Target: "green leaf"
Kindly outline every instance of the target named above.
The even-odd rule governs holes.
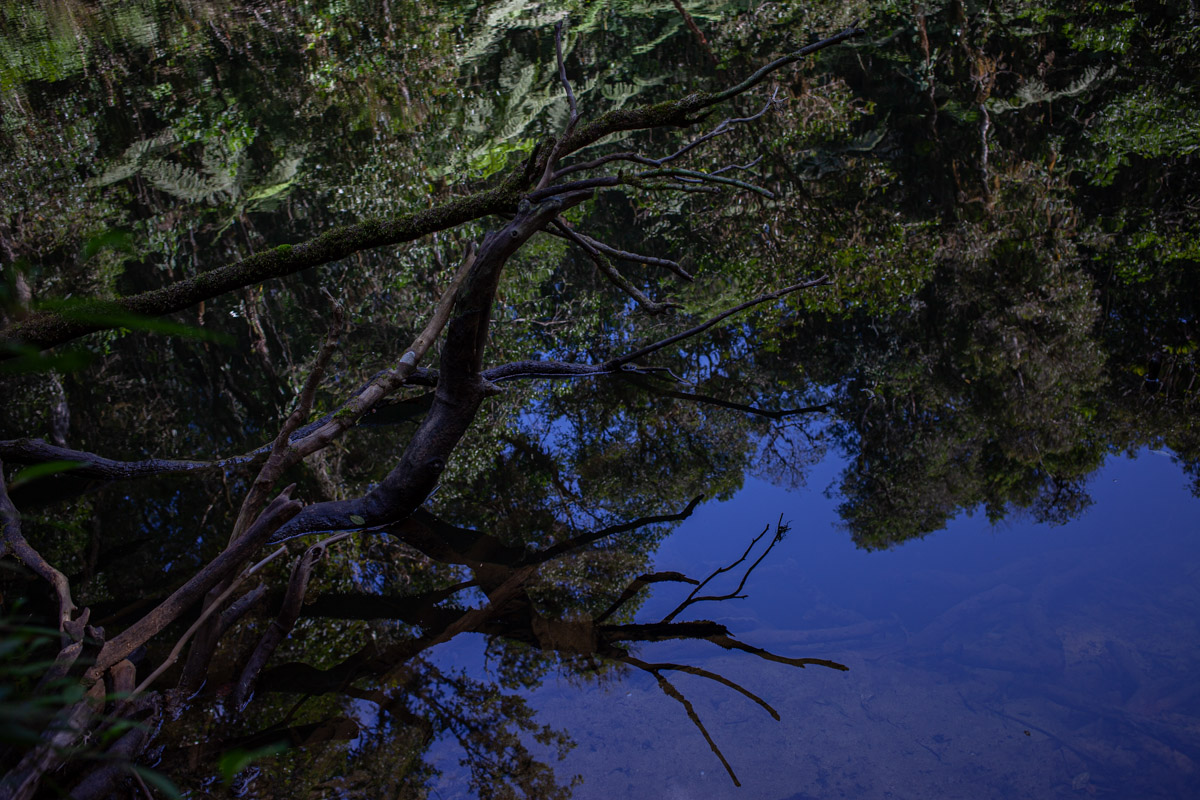
[[[0,374],[12,375],[54,371],[67,372],[82,369],[92,361],[92,355],[84,351],[76,350],[69,350],[65,352],[43,354],[36,347],[7,343],[0,343],[0,359],[9,356],[7,360],[0,361]]]
[[[88,461],[54,460],[22,469],[15,474],[9,488],[15,488],[25,483],[31,482],[40,478],[71,470],[86,465]]]
[[[173,782],[164,775],[158,772],[136,765],[134,765],[130,768],[148,784],[154,787],[173,800],[182,800],[182,795],[180,791]]]
[[[218,770],[224,783],[229,784],[235,776],[256,760],[272,756],[287,750],[285,742],[277,742],[263,747],[247,751],[239,748],[232,749],[224,753],[218,761]]]
[[[87,261],[104,249],[111,249],[127,253],[135,253],[132,234],[126,230],[113,229],[108,230],[88,239],[84,244],[81,252],[82,260]]]
[[[58,313],[70,320],[110,327],[120,327],[132,330],[140,330],[223,344],[233,344],[233,337],[225,333],[186,325],[161,318],[146,316],[127,311],[112,303],[68,301],[46,302],[45,307]]]
[[[350,521],[358,525],[366,525],[366,520],[361,516],[353,514],[349,516]]]

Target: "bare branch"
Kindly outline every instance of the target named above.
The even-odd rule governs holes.
[[[558,170],[552,177],[556,180],[565,175],[580,171],[595,169],[601,166],[618,161],[625,161],[658,167],[662,165],[663,160],[650,158],[631,151],[624,151],[603,156],[590,161],[569,165]]]
[[[132,699],[146,690],[159,676],[176,663],[185,645],[192,637],[238,588],[243,582],[286,551],[286,547],[279,547],[265,558],[243,571],[225,590],[222,594],[209,604],[176,643],[164,661],[130,693],[129,699]]]
[[[652,354],[670,345],[697,335],[735,314],[766,302],[780,298],[796,291],[830,284],[828,277],[823,277],[793,285],[771,293],[765,294],[720,313],[700,324],[680,333],[672,335],[630,353],[616,357],[598,365],[548,361],[534,361],[516,362],[491,368],[480,374],[484,379],[495,382],[520,378],[574,378],[616,373],[642,374],[655,368],[636,368],[631,362]]]
[[[730,117],[725,119],[714,128],[689,142],[668,156],[655,160],[654,165],[660,167],[669,162],[679,158],[712,139],[728,132],[736,125],[749,123],[757,120],[766,114],[776,103],[777,90],[772,95],[760,111],[747,117]]]
[[[267,588],[265,583],[260,583],[255,587],[232,603],[226,610],[221,613],[214,638],[218,641],[227,633],[229,629],[247,614],[256,605],[265,597]]]
[[[85,675],[85,682],[90,685],[100,678],[109,667],[126,657],[176,619],[182,612],[201,599],[209,590],[227,577],[271,536],[276,529],[299,513],[302,507],[289,496],[295,485],[288,487],[271,502],[245,534],[231,544],[219,555],[153,610],[103,646],[94,664]]]
[[[54,445],[40,439],[21,438],[0,441],[0,457],[11,462],[30,464],[45,463],[53,461],[74,462],[73,466],[64,466],[62,473],[80,477],[107,480],[119,480],[185,472],[218,470],[251,463],[260,457],[255,453],[211,461],[155,459],[147,459],[139,461],[121,461],[109,459],[92,453]]]
[[[708,174],[715,176],[731,170],[735,170],[748,171],[762,161],[763,156],[761,155],[744,165],[731,164],[713,171]]]
[[[506,262],[526,241],[571,205],[585,201],[591,191],[569,193],[540,203],[522,202],[516,217],[501,229],[488,234],[468,270],[452,307],[458,312],[448,327],[433,405],[408,443],[395,467],[366,495],[351,500],[320,502],[306,507],[297,518],[279,531],[274,542],[311,532],[369,528],[393,523],[410,515],[431,494],[458,442],[472,423],[488,388],[480,375],[496,289]],[[412,350],[400,361],[411,370],[416,355]],[[398,380],[407,374],[396,368]]]
[[[328,538],[309,547],[297,561],[291,573],[286,594],[277,617],[270,623],[242,670],[232,696],[232,707],[240,710],[251,696],[260,673],[279,645],[292,630],[301,611],[311,574],[317,562],[325,553],[330,546],[349,537],[351,533],[343,533]]]
[[[651,299],[618,272],[606,256],[568,227],[560,217],[551,224],[569,239],[581,247],[605,277],[632,298],[650,314],[659,314],[671,308],[679,308],[683,306],[675,303],[660,303]]]
[[[662,670],[670,670],[683,672],[703,677],[731,688],[754,702],[764,709],[778,722],[781,718],[779,714],[768,702],[739,684],[719,674],[697,667],[686,665],[670,663],[656,663],[652,664],[641,661],[631,656],[627,656],[619,659],[624,662],[648,671],[656,673]]]
[[[763,81],[772,73],[784,67],[802,60],[810,54],[866,33],[855,24],[833,36],[803,47],[764,66],[740,83],[712,96],[710,105],[714,105],[746,92]]]
[[[0,520],[3,538],[0,542],[0,557],[10,552],[38,575],[49,583],[54,590],[58,603],[58,626],[60,631],[64,631],[76,608],[71,596],[69,582],[65,575],[54,567],[29,544],[21,532],[20,515],[8,494],[3,475],[3,464],[0,460]]]
[[[745,561],[759,541],[766,535],[770,528],[768,524],[761,533],[753,538],[740,558],[729,564],[716,569],[700,582],[696,586],[682,602],[672,611],[662,618],[661,623],[671,622],[680,613],[694,603],[716,598],[696,598],[697,593],[717,577],[732,570]],[[737,590],[730,595],[721,599],[732,599],[742,587],[750,570],[748,570]],[[778,540],[778,536],[763,554],[763,558]],[[754,566],[761,562],[761,556]]]
[[[774,420],[778,420],[802,414],[824,412],[830,407],[829,403],[773,411],[697,393],[680,392],[655,385],[648,381],[637,379],[641,372],[621,371],[621,376],[631,381],[636,385],[646,390],[659,395],[687,401],[696,402],[742,412]]]
[[[667,268],[685,280],[692,281],[694,277],[682,268],[679,263],[669,259],[644,255],[618,249],[576,230],[575,233],[578,238],[600,252],[613,258]],[[546,233],[570,240],[565,234],[556,227],[546,229]]]
[[[720,313],[699,325],[661,340],[631,353],[610,360],[603,365],[610,371],[614,371],[623,365],[644,357],[675,343],[696,335],[735,314],[766,302],[777,299],[800,290],[830,284],[830,280],[826,275],[813,280],[791,285],[775,292],[765,294]]]
[[[775,199],[775,194],[767,189],[740,180],[703,172],[678,168],[664,168],[641,173],[637,177],[641,179],[668,176],[684,179],[693,179],[697,181],[727,185],[754,192],[769,199]]]
[[[292,442],[291,464],[323,448],[355,424],[382,399],[405,385],[418,370],[418,364],[448,323],[458,293],[475,262],[476,248],[472,242],[468,247],[463,261],[451,282],[443,292],[426,326],[410,345],[394,368],[378,373],[368,385],[318,427],[305,434],[303,438]]]
[[[642,182],[637,185],[641,188],[650,191],[668,191],[688,193],[709,194],[720,194],[724,192],[720,187],[711,185],[697,185],[697,183],[646,182]]]
[[[598,625],[610,617],[645,587],[654,583],[665,582],[681,582],[695,584],[696,580],[677,572],[661,572],[642,575],[631,581],[619,597],[600,615],[595,618],[594,623]]]
[[[307,419],[311,411],[317,389],[326,371],[329,362],[337,348],[344,326],[344,309],[327,291],[325,293],[332,307],[332,322],[321,349],[318,354],[300,395],[296,408],[284,423],[274,443],[274,448],[282,448],[288,441],[290,437]]]
[[[563,34],[564,20],[560,19],[555,26],[555,40],[556,54],[560,80],[565,89],[569,104],[569,119],[562,134],[556,142],[547,161],[541,180],[536,188],[542,188],[549,184],[554,178],[554,171],[559,158],[562,143],[568,139],[573,131],[580,117],[577,107],[575,96],[566,74],[565,64],[563,54]]]
[[[600,157],[591,161],[570,165],[558,170],[553,177],[557,179],[573,172],[590,170],[617,161],[624,161],[659,167],[681,157],[711,139],[728,132],[734,125],[747,123],[759,119],[776,104],[776,92],[772,96],[760,111],[748,117],[733,117],[725,119],[712,130],[691,141],[669,155],[655,159],[630,151],[625,151]]]
[[[837,662],[825,659],[813,658],[793,658],[778,655],[737,640],[726,634],[706,637],[710,641],[725,649],[736,650],[746,652],[767,660],[801,668],[808,666],[820,666],[840,671],[849,671],[849,667]]]

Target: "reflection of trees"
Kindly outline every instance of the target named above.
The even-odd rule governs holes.
[[[874,340],[879,354],[866,354],[865,364],[848,384],[841,411],[841,434],[857,451],[842,487],[847,499],[842,511],[858,542],[878,546],[941,528],[959,509],[983,508],[995,520],[1012,507],[1033,508],[1038,518],[1062,521],[1078,513],[1088,501],[1080,483],[1102,461],[1106,444],[1091,437],[1092,404],[1101,379],[1102,357],[1091,333],[1096,311],[1088,278],[1054,257],[1060,244],[1040,230],[1020,238],[990,236],[967,227],[958,243],[946,248],[918,313],[893,319],[889,341]]]
[[[306,614],[318,619],[383,619],[420,635],[391,637],[389,642],[374,642],[341,661],[318,670],[304,662],[285,663],[270,670],[261,678],[260,691],[307,696],[342,694],[375,704],[381,711],[398,714],[398,723],[418,726],[429,738],[436,728],[450,732],[464,747],[476,790],[511,773],[492,756],[502,756],[510,766],[530,760],[516,738],[503,732],[489,740],[502,715],[486,726],[469,713],[447,716],[449,708],[466,708],[482,697],[481,708],[513,716],[502,729],[533,728],[529,712],[518,699],[459,676],[455,681],[423,660],[425,651],[464,632],[488,634],[500,659],[519,662],[519,672],[531,672],[532,659],[556,661],[564,669],[588,675],[620,663],[651,673],[668,695],[677,700],[733,776],[733,771],[708,733],[695,709],[663,673],[675,671],[706,677],[748,697],[778,718],[767,702],[725,677],[687,664],[646,662],[634,654],[639,643],[681,639],[707,640],[721,647],[796,667],[815,665],[845,669],[827,660],[782,657],[740,641],[715,622],[676,620],[695,605],[739,597],[750,572],[766,557],[788,528],[780,524],[755,558],[746,565],[750,553],[770,529],[754,539],[744,556],[701,581],[674,572],[641,575],[609,594],[582,598],[582,602],[563,605],[559,577],[543,570],[555,553],[567,554],[567,564],[595,542],[619,532],[689,515],[694,503],[679,515],[641,520],[584,534],[532,557],[525,549],[507,547],[485,533],[449,527],[424,514],[392,532],[412,546],[436,548],[437,560],[470,565],[471,579],[448,589],[394,598],[365,593],[323,594],[306,607]],[[647,585],[665,582],[691,583],[695,589],[671,612],[655,623],[616,622]],[[742,576],[734,591],[710,595],[699,594],[715,578],[740,568]],[[457,592],[476,588],[488,598],[485,606],[463,610],[448,603]],[[350,731],[349,739],[359,735],[350,717],[362,717],[362,712],[321,723],[333,730]],[[280,734],[278,729],[253,734],[242,746]],[[562,742],[561,737],[542,730],[545,740]],[[588,605],[604,610],[587,613]]]
[[[685,711],[724,761],[692,705],[662,673],[671,670],[691,671],[755,697],[722,676],[682,664],[649,664],[628,652],[634,643],[691,637],[796,666],[833,662],[780,657],[738,641],[720,624],[674,619],[695,604],[738,596],[746,577],[730,595],[690,596],[671,614],[656,623],[617,622],[646,583],[680,579],[704,587],[725,569],[700,582],[667,574],[627,580],[638,553],[611,561],[597,542],[690,515],[698,497],[683,512],[583,530],[557,516],[527,541],[457,527],[422,511],[488,398],[510,379],[615,379],[665,371],[644,362],[699,336],[737,314],[827,282],[803,279],[728,308],[693,326],[602,360],[539,358],[484,368],[494,349],[489,336],[503,273],[516,253],[536,234],[552,226],[582,247],[596,267],[637,303],[658,314],[667,307],[650,301],[606,261],[615,250],[573,233],[565,217],[600,188],[719,193],[727,186],[769,193],[741,180],[667,165],[731,126],[748,124],[762,115],[728,119],[691,143],[658,160],[627,152],[563,167],[563,161],[613,134],[696,123],[708,109],[751,90],[772,72],[861,33],[853,28],[777,59],[721,94],[692,94],[665,104],[624,109],[581,122],[563,63],[561,23],[554,30],[561,82],[571,102],[571,116],[558,137],[545,140],[490,188],[383,223],[366,222],[333,231],[114,301],[34,311],[6,328],[15,354],[36,361],[37,348],[129,322],[131,317],[96,314],[100,310],[160,315],[311,265],[456,227],[502,211],[503,223],[463,249],[461,262],[409,346],[342,401],[310,423],[317,394],[345,333],[345,310],[334,301],[328,331],[288,414],[270,444],[239,458],[208,463],[160,459],[122,461],[23,438],[3,443],[6,458],[39,465],[25,479],[62,472],[73,478],[118,480],[175,473],[206,474],[251,462],[259,469],[244,485],[228,539],[208,561],[203,557],[160,597],[112,613],[121,629],[112,636],[91,622],[92,607],[75,605],[69,580],[29,545],[6,487],[1,495],[4,545],[54,587],[62,646],[47,671],[78,689],[25,751],[10,758],[0,797],[26,798],[73,757],[70,749],[93,740],[109,763],[87,773],[73,791],[79,797],[105,796],[160,742],[158,727],[170,719],[193,725],[192,699],[221,671],[230,680],[211,711],[222,721],[242,718],[257,692],[346,693],[383,711],[387,697],[361,691],[367,677],[392,686],[399,671],[429,649],[464,633],[490,633],[573,655],[627,663],[649,671]],[[308,658],[268,668],[300,621],[318,564],[356,531],[389,535],[422,557],[425,568],[403,604],[416,615],[391,617],[418,630],[364,642],[349,629],[309,627],[336,646],[310,645]],[[491,715],[463,715],[455,703],[477,702],[488,688],[442,672],[432,691],[414,694],[435,717],[417,738],[427,741],[438,724],[463,744],[478,792],[543,794],[552,785],[550,772],[532,761],[517,735],[531,726],[519,703],[500,704],[515,716],[508,727],[486,728]],[[407,441],[383,461],[376,480],[358,490],[327,485],[324,497],[305,506],[293,498],[297,483],[278,489],[306,458],[327,450],[384,401],[410,385],[435,387]],[[334,532],[295,559],[272,620],[239,645],[229,639],[266,594],[263,580],[297,537]],[[602,453],[595,474],[613,471],[611,451],[626,459],[616,438],[585,446]],[[153,536],[174,512],[168,503],[139,527]],[[585,560],[583,581],[564,580],[563,558]],[[607,584],[626,585],[611,602],[597,596]],[[437,370],[417,366],[437,344]],[[482,606],[459,599],[468,589],[487,597]],[[378,592],[384,587],[363,578],[352,561],[350,575]],[[638,423],[618,415],[605,422],[610,429]],[[150,671],[142,669],[147,647],[166,649],[154,653]],[[173,690],[153,688],[168,674],[176,679]],[[783,533],[782,528],[745,573],[757,565]],[[625,162],[654,169],[625,173]],[[588,610],[599,602],[609,607],[597,616]],[[549,585],[529,588],[539,576]]]
[[[784,303],[657,357],[664,371],[500,381],[428,502],[438,519],[395,533],[404,542],[341,542],[309,579],[315,600],[288,621],[330,656],[316,671],[353,663],[362,635],[379,633],[382,653],[462,620],[469,591],[504,587],[514,569],[536,566],[503,611],[463,628],[493,635],[509,661],[545,669],[546,653],[614,659],[648,630],[626,627],[639,595],[605,617],[670,523],[609,533],[601,545],[532,566],[524,557],[699,495],[730,496],[748,469],[796,484],[830,438],[848,451],[841,510],[857,542],[879,548],[938,529],[964,508],[999,518],[1017,507],[1048,521],[1068,520],[1090,502],[1083,481],[1108,451],[1168,446],[1197,474],[1195,180],[1186,142],[1153,115],[1169,114],[1186,136],[1194,121],[1171,87],[1190,76],[1190,33],[1149,11],[1049,3],[1034,18],[1022,11],[941,3],[882,6],[876,39],[779,81],[779,127],[736,126],[693,158],[715,170],[764,156],[736,173],[771,190],[712,208],[704,195],[646,194],[571,214],[551,236],[530,240],[501,279],[491,350],[498,362],[530,355],[594,365],[679,329],[676,317],[638,317],[610,301],[619,294],[567,231],[584,232],[626,250],[654,250],[680,263],[620,262],[626,285],[655,303],[670,296],[699,317],[776,285],[799,264],[830,269],[834,289]],[[24,270],[2,288],[6,326],[49,294],[135,292],[176,282],[362,216],[435,205],[451,195],[437,167],[463,157],[475,178],[504,174],[569,107],[548,63],[550,37],[521,29],[501,54],[481,12],[458,6],[433,20],[421,4],[390,3],[391,19],[349,4],[255,4],[287,21],[264,29],[252,9],[172,27],[201,43],[164,42],[170,58],[151,60],[147,43],[121,34],[90,54],[94,92],[33,80],[2,99],[32,122],[0,132],[13,157],[1,180],[0,257]],[[458,255],[483,229],[471,224],[207,300],[186,322],[233,334],[236,346],[109,331],[87,344],[97,361],[85,372],[14,379],[0,437],[39,435],[78,447],[74,454],[5,443],[4,459],[42,462],[88,451],[137,462],[178,453],[213,459],[264,444],[301,390],[326,327],[322,287],[336,285],[353,321],[312,403],[320,418],[385,369],[454,272]],[[165,478],[105,487],[100,465],[14,487],[13,500],[27,514],[67,495],[76,498],[20,523],[111,629],[121,629],[178,588],[224,544],[196,531],[232,529],[251,478],[239,470],[192,471],[187,492]],[[590,6],[578,88],[626,108],[670,89],[689,37],[671,7],[621,16]],[[298,494],[326,503],[363,497],[388,476],[397,441],[411,436],[435,402],[432,372],[411,375],[412,395],[376,412],[333,447],[292,466]],[[372,746],[415,770],[431,737],[498,728],[498,718],[447,710],[432,732],[418,725],[417,676],[378,702],[405,719],[407,740],[376,726]],[[796,26],[801,9],[765,8],[715,21],[689,2],[729,65],[756,63]],[[428,697],[491,697],[490,688],[430,672]],[[623,37],[648,40],[664,59],[598,57]],[[451,69],[452,30],[465,19],[473,60]],[[811,407],[836,413],[828,428],[772,417]],[[478,752],[519,772],[522,756],[499,739]],[[504,86],[525,96],[491,99],[485,79],[503,59]],[[302,706],[357,719],[333,693]],[[66,177],[48,206],[33,214],[48,173]],[[280,726],[322,736],[318,713]],[[95,233],[130,227],[137,252]],[[246,598],[280,608],[286,595],[252,588]],[[403,610],[463,583],[430,611]],[[661,154],[678,145],[660,130],[647,137]],[[663,677],[669,669],[629,655],[625,662]],[[1113,50],[1095,37],[1110,26],[1125,44]],[[345,758],[366,744],[346,726]],[[277,562],[262,569],[280,584],[289,580]],[[399,31],[415,31],[412,48],[395,47]],[[365,667],[351,689],[382,674]],[[32,580],[7,582],[37,597]],[[549,787],[535,770],[525,788]],[[475,115],[475,128],[445,124]]]

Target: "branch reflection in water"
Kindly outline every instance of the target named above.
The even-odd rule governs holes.
[[[227,753],[249,753],[271,745],[289,750],[267,773],[254,771],[258,791],[304,763],[348,759],[350,770],[330,770],[339,789],[402,790],[432,777],[425,753],[438,736],[456,740],[474,792],[487,798],[508,784],[534,797],[567,797],[570,791],[526,746],[523,735],[565,753],[571,744],[568,734],[538,725],[524,699],[514,689],[535,685],[549,663],[581,678],[600,680],[622,665],[649,673],[665,695],[676,701],[736,785],[740,785],[734,769],[689,699],[666,675],[675,671],[710,680],[750,699],[777,721],[780,717],[769,701],[719,673],[690,664],[645,661],[638,654],[638,645],[669,640],[709,641],[721,648],[794,667],[818,666],[845,671],[846,666],[826,659],[786,657],[741,641],[722,624],[704,619],[681,619],[706,604],[744,598],[747,580],[790,529],[782,519],[753,538],[740,557],[699,580],[677,572],[657,572],[636,576],[614,597],[583,597],[575,613],[553,613],[552,595],[571,590],[542,570],[556,559],[560,570],[594,543],[610,535],[688,518],[700,498],[696,498],[683,511],[580,534],[539,552],[508,546],[486,533],[453,526],[423,511],[390,531],[417,556],[466,567],[471,577],[450,587],[404,595],[355,592],[323,593],[304,608],[305,615],[333,625],[350,620],[370,620],[378,633],[372,642],[346,659],[321,667],[296,659],[264,672],[259,685],[261,711],[245,716],[240,682],[226,695],[220,690],[198,744],[166,744],[162,764],[173,774],[204,770]],[[437,665],[432,649],[460,635],[485,634],[499,665],[495,684]],[[629,622],[646,586],[661,583],[682,583],[693,587],[672,610],[652,622]],[[168,727],[167,740],[202,734],[190,724]],[[193,719],[179,712],[192,699],[174,698],[174,719]],[[464,607],[454,601],[475,591],[482,602]],[[724,575],[737,584],[727,592],[712,588]],[[578,608],[597,607],[600,613],[579,613]]]

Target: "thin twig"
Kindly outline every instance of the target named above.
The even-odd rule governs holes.
[[[569,104],[569,116],[568,121],[562,134],[555,143],[548,159],[541,179],[536,188],[540,189],[550,184],[555,177],[554,172],[562,145],[570,137],[580,117],[577,107],[575,96],[566,74],[565,63],[563,53],[563,34],[564,20],[560,19],[555,26],[555,40],[556,54],[560,81],[565,89]]]
[[[621,250],[575,230],[576,235],[582,240],[600,252],[613,258],[667,268],[685,280],[692,281],[694,277],[682,268],[680,264],[672,260],[653,256],[649,256]],[[544,232],[552,235],[571,240],[556,227],[552,226]]]
[[[606,278],[632,298],[645,310],[651,314],[659,314],[671,308],[681,308],[681,305],[674,303],[661,303],[653,300],[618,272],[609,259],[589,242],[583,239],[566,225],[565,221],[560,218],[552,222],[552,226],[585,251],[594,264]]]
[[[606,537],[633,530],[653,524],[680,521],[689,518],[704,495],[696,495],[682,511],[674,514],[652,516],[639,518],[631,522],[617,524],[595,531],[584,533],[534,553],[526,559],[526,563],[538,564],[580,548]]]
[[[673,610],[661,619],[659,623],[667,623],[671,621],[694,602],[699,602],[694,599],[699,591],[720,575],[732,570],[747,559],[755,546],[766,535],[770,528],[768,524],[761,533],[753,538],[742,555],[738,559],[731,563],[716,569],[707,576],[703,581],[699,582],[684,600]]]
[[[813,53],[863,34],[865,31],[857,27],[857,21],[848,28],[832,36],[801,48],[766,65],[757,70],[745,80],[714,95],[708,104],[713,105],[741,94],[762,82],[773,72],[783,67],[801,60]]]
[[[749,577],[782,539],[789,529],[788,525],[782,522],[782,514],[776,526],[776,531],[770,543],[753,563],[745,571],[735,589],[723,595],[697,596],[697,593],[715,577],[731,570],[746,559],[754,546],[767,532],[771,526],[767,526],[761,534],[753,539],[743,556],[728,566],[716,570],[707,578],[695,587],[686,600],[661,621],[669,622],[682,611],[692,605],[703,602],[717,602],[732,599],[745,599],[741,593]]]
[[[731,164],[708,173],[710,175],[715,176],[731,170],[735,170],[748,171],[754,167],[763,160],[764,156],[761,155],[744,165]]]
[[[665,338],[633,352],[610,360],[603,365],[608,371],[615,371],[623,365],[644,357],[679,341],[692,337],[712,327],[727,318],[762,303],[778,299],[800,290],[830,284],[830,280],[826,275],[815,279],[795,284],[771,293],[765,294],[722,312],[700,324],[680,333]]]
[[[820,413],[829,410],[830,403],[772,411],[747,404],[739,403],[696,393],[681,392],[653,385],[651,382],[635,379],[641,372],[622,371],[621,376],[630,379],[638,386],[655,394],[682,400],[705,404],[742,412],[774,420],[779,420],[806,413]]]
[[[636,177],[640,179],[663,177],[675,177],[681,180],[690,180],[727,185],[751,191],[770,199],[775,199],[775,194],[769,190],[744,181],[699,171],[676,168],[663,168],[640,173]]]

